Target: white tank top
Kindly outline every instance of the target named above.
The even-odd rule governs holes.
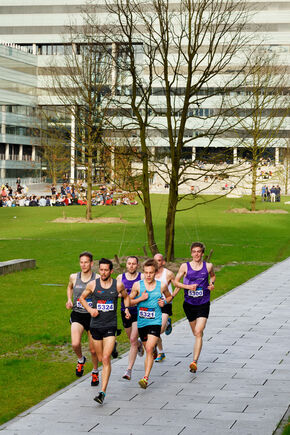
[[[162,273],[161,277],[155,279],[158,280],[167,285],[168,287],[169,292],[172,294],[173,290],[172,289],[171,281],[168,285],[166,274],[167,276],[167,273],[168,269],[164,268]],[[165,299],[165,297],[162,293],[162,298]]]

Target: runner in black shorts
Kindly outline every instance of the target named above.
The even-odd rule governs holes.
[[[182,287],[184,290],[184,310],[195,338],[193,353],[193,360],[189,367],[191,372],[196,372],[197,368],[197,362],[202,348],[203,332],[206,325],[210,307],[210,292],[214,289],[214,285],[216,278],[212,264],[203,261],[203,257],[205,249],[204,243],[194,242],[191,246],[191,251],[192,261],[182,264],[176,277],[175,282],[176,287],[173,294],[175,296]],[[179,282],[183,278],[183,283]]]
[[[128,366],[123,376],[124,379],[131,380],[133,366],[136,360],[137,352],[141,356],[143,356],[144,352],[143,346],[141,340],[138,340],[137,315],[137,307],[130,307],[129,310],[131,316],[130,319],[127,319],[125,313],[125,307],[122,299],[121,306],[121,315],[124,328],[130,342],[130,349],[128,359]],[[133,256],[128,256],[126,264],[126,272],[122,274],[118,275],[117,280],[123,283],[124,286],[128,295],[130,295],[132,288],[133,284],[138,281],[142,280],[142,275],[139,271],[138,273],[137,270],[139,262],[137,257]]]
[[[175,277],[173,273],[169,269],[165,268],[165,262],[164,258],[162,254],[158,253],[159,254],[155,254],[154,259],[158,265],[158,270],[155,277],[156,280],[159,280],[167,285],[171,295],[173,290],[171,285],[174,285],[174,281]],[[165,332],[166,336],[170,334],[172,330],[171,318],[172,314],[172,303],[166,304],[161,308],[162,312],[162,323],[161,334]],[[157,345],[158,351],[158,355],[156,350],[154,354],[155,358],[155,362],[160,362],[164,360],[166,356],[164,351],[163,346],[162,338],[160,337]]]
[[[117,329],[117,305],[119,293],[124,298],[125,312],[128,319],[130,318],[129,308],[130,300],[125,290],[124,285],[111,277],[113,269],[113,265],[110,260],[102,258],[99,262],[99,268],[100,278],[90,282],[80,297],[80,301],[83,306],[91,315],[90,331],[92,336],[94,347],[99,361],[103,364],[102,373],[102,389],[98,395],[93,399],[101,404],[104,402],[107,387],[111,371],[111,356],[115,343],[115,336]],[[87,298],[92,298],[92,306],[88,305]]]
[[[89,252],[82,252],[79,257],[81,272],[71,274],[70,277],[67,289],[67,297],[66,308],[72,310],[70,318],[72,346],[78,358],[78,362],[76,368],[76,376],[80,377],[83,375],[86,358],[82,353],[81,341],[84,330],[88,331],[89,346],[92,357],[93,367],[91,385],[94,386],[99,385],[98,361],[90,332],[89,333],[91,316],[80,303],[79,298],[89,282],[96,280],[96,274],[92,272],[93,260],[93,255]],[[92,300],[88,300],[89,305]]]

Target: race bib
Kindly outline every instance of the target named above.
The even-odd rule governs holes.
[[[78,298],[77,301],[77,308],[80,308],[85,309],[81,303],[80,302]],[[86,299],[86,301],[91,308],[92,306],[92,300],[90,299]]]
[[[112,302],[102,303],[98,302],[96,307],[98,311],[106,312],[113,311],[114,311],[114,303]]]
[[[195,298],[200,297],[204,296],[203,295],[203,289],[200,287],[199,287],[195,290],[188,290],[188,296]]]
[[[155,317],[155,309],[153,308],[149,308],[141,307],[139,310],[139,317],[141,318],[150,319],[154,319]]]

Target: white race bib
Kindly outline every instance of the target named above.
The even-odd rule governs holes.
[[[81,308],[84,309],[83,305],[80,303],[79,299],[77,299],[77,308]],[[86,299],[86,301],[91,308],[92,306],[92,300],[90,299]]]
[[[150,319],[154,319],[155,317],[155,309],[153,308],[149,308],[141,307],[139,310],[139,317],[141,318]]]
[[[106,312],[113,311],[114,311],[114,304],[112,303],[97,303],[97,306],[96,307],[98,311]]]
[[[198,288],[195,290],[188,290],[188,296],[195,298],[200,297],[204,296],[203,295],[203,290],[202,288]]]

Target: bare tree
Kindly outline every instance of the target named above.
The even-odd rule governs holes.
[[[90,26],[87,21],[82,26],[71,25],[66,30],[66,53],[51,64],[50,69],[52,83],[50,85],[52,102],[55,106],[55,110],[60,106],[64,107],[70,118],[68,131],[71,143],[73,164],[78,163],[85,167],[87,187],[87,194],[86,219],[92,219],[91,201],[92,197],[93,169],[97,166],[103,170],[104,161],[101,157],[104,153],[104,145],[103,141],[104,133],[108,125],[108,113],[110,101],[112,78],[112,69],[111,60],[103,49],[104,40],[99,44],[96,37],[96,26]],[[57,118],[54,123],[54,127],[63,131],[68,125]]]
[[[123,75],[123,83],[116,82],[117,96],[115,106],[123,109],[118,128],[138,137],[140,149],[140,160],[142,164],[142,201],[144,206],[149,247],[154,255],[158,249],[155,240],[149,191],[150,171],[154,168],[169,186],[168,202],[166,224],[165,251],[167,260],[174,258],[175,218],[179,202],[184,198],[180,193],[180,186],[185,183],[192,183],[204,175],[193,158],[185,159],[186,149],[191,152],[195,142],[201,142],[204,147],[209,148],[216,139],[224,135],[233,125],[224,127],[223,119],[231,113],[224,103],[224,97],[229,87],[233,90],[243,85],[244,78],[240,74],[244,69],[248,59],[243,55],[243,51],[248,42],[248,37],[244,32],[247,21],[247,8],[245,2],[202,0],[196,3],[192,0],[181,0],[177,5],[165,0],[153,0],[146,2],[118,0],[106,4],[110,16],[106,26],[102,29],[107,38],[111,38],[112,44],[116,47],[114,61],[119,75]],[[162,166],[154,154],[155,144],[168,147],[169,164]],[[216,172],[221,170],[212,165],[206,171]],[[194,207],[192,202],[187,208]]]
[[[286,70],[283,66],[279,66],[279,62],[275,56],[269,56],[265,49],[260,49],[260,52],[250,59],[247,71],[242,73],[247,75],[245,82],[245,86],[238,95],[235,100],[235,105],[239,107],[233,110],[233,116],[239,121],[236,130],[236,146],[242,147],[250,155],[251,163],[251,210],[254,211],[256,207],[257,171],[262,159],[269,148],[273,148],[281,144],[285,135],[283,129],[286,125],[286,119],[289,113],[286,97],[287,93],[286,74]],[[228,106],[233,106],[231,99]]]

